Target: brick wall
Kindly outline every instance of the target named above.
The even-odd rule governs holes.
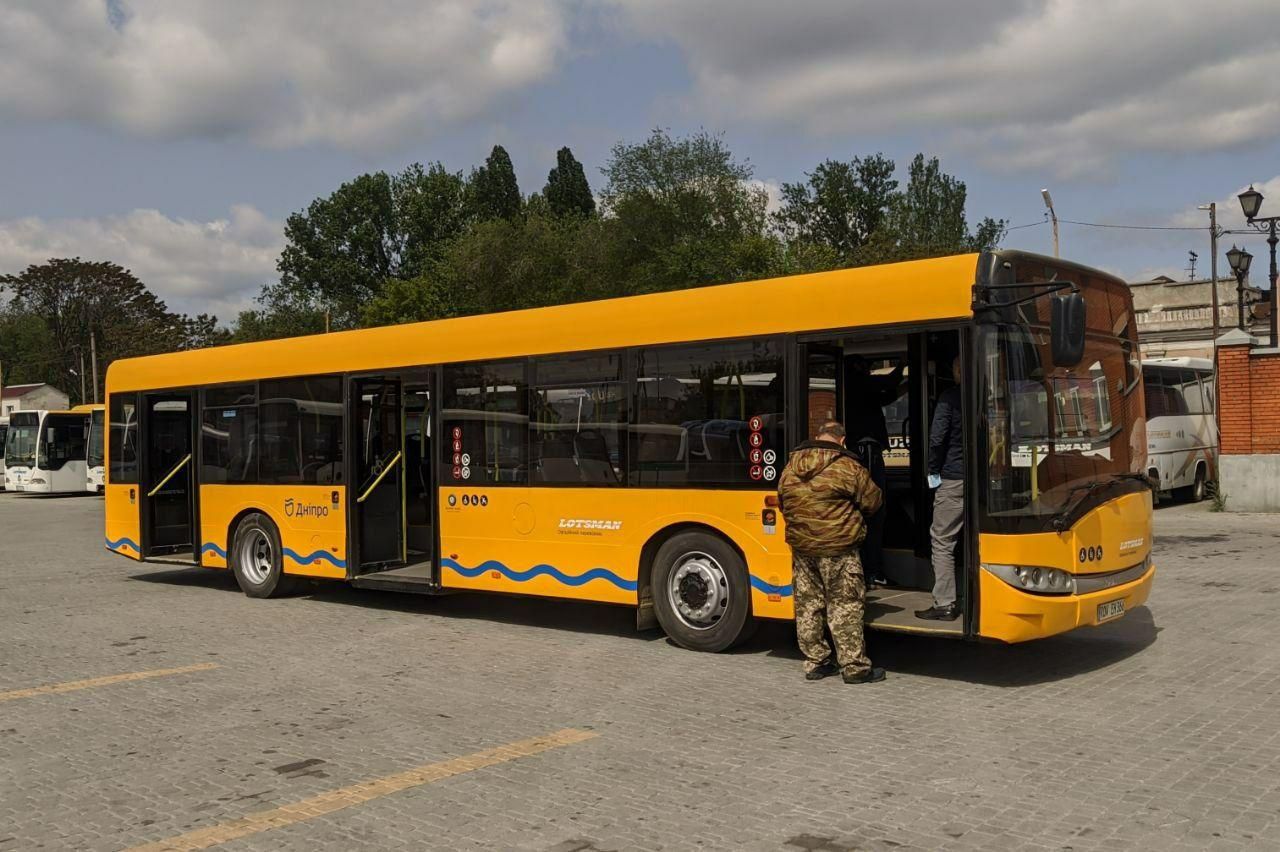
[[[1220,451],[1223,455],[1280,454],[1280,353],[1273,351],[1255,352],[1249,342],[1221,343],[1217,349],[1219,392],[1220,429]]]

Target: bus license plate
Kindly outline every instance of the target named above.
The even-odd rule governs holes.
[[[1118,617],[1124,614],[1124,601],[1121,599],[1108,602],[1098,605],[1097,614],[1097,621],[1101,622]]]

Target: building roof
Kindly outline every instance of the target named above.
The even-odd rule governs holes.
[[[8,399],[19,398],[41,388],[49,386],[45,383],[27,383],[25,384],[4,385],[3,390],[3,398]]]

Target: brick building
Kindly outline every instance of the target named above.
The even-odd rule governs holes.
[[[1235,511],[1280,512],[1280,349],[1261,347],[1257,338],[1238,329],[1233,329],[1217,340],[1220,428],[1219,489],[1226,499],[1226,508]]]

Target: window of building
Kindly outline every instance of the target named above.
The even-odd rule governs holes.
[[[134,484],[138,482],[137,444],[138,440],[138,402],[136,394],[124,393],[111,394],[109,401],[109,481],[114,484]]]
[[[342,382],[339,377],[325,376],[266,381],[260,383],[258,439],[259,482],[280,484],[334,484],[342,481],[343,445],[343,403]]]
[[[255,385],[243,385],[208,388],[203,391],[201,431],[201,456],[200,483],[205,484],[256,482],[258,477],[257,456],[257,414]]]
[[[625,479],[626,394],[623,379],[623,356],[617,353],[563,356],[537,359],[533,367],[533,382],[530,392],[530,478],[531,483],[602,485],[621,485]]]
[[[640,349],[636,356],[636,416],[631,439],[630,482],[640,486],[661,486],[687,484],[774,487],[784,459],[784,375],[781,343],[775,339]]]
[[[443,426],[441,482],[454,485],[503,483],[524,484],[528,482],[527,444],[529,427],[528,398],[523,360],[494,363],[449,365],[444,368],[441,417]]]

